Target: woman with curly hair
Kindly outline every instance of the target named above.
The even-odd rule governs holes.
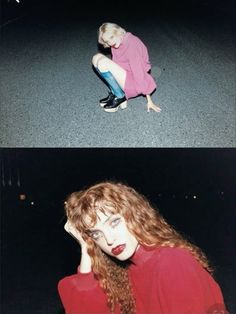
[[[72,193],[66,201],[65,209],[68,220],[65,225],[65,230],[73,236],[79,243],[81,247],[81,259],[77,274],[66,277],[59,281],[58,289],[66,314],[197,314],[211,314],[219,310],[221,314],[227,314],[220,288],[211,275],[212,270],[204,253],[196,246],[186,240],[167,223],[157,210],[153,208],[145,197],[129,186],[121,183],[109,182],[102,182],[84,190]]]
[[[157,112],[162,110],[152,102],[151,95],[156,88],[156,84],[150,73],[151,67],[147,48],[143,42],[136,36],[118,25],[114,23],[107,22],[102,24],[99,28],[98,35],[98,42],[105,48],[111,49],[111,59],[101,53],[95,54],[92,59],[92,63],[94,68],[100,77],[105,81],[109,88],[109,93],[107,97],[100,100],[100,104],[106,112],[116,112],[118,108],[125,109],[127,106],[127,99],[141,95],[145,95],[147,99],[147,110],[150,111],[151,109]]]

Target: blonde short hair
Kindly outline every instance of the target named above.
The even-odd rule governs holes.
[[[109,46],[108,44],[104,42],[102,36],[103,38],[104,33],[111,31],[114,35],[124,35],[126,32],[127,31],[118,25],[114,23],[106,22],[107,23],[103,23],[99,28],[98,33],[98,41],[104,48],[108,48]]]

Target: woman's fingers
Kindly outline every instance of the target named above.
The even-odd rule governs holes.
[[[64,224],[64,229],[81,244],[84,244],[84,241],[79,231],[73,226],[69,220],[68,219],[65,225]]]
[[[156,112],[161,112],[161,108],[152,103],[148,103],[147,106],[147,112],[150,112],[150,108],[151,109]]]

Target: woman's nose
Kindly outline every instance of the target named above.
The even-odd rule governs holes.
[[[112,232],[110,231],[106,231],[108,232],[104,232],[104,237],[106,241],[108,246],[111,246],[114,242],[114,236]]]

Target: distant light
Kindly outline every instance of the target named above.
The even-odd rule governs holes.
[[[19,197],[20,200],[24,201],[26,199],[26,195],[24,194],[20,194]]]
[[[197,196],[195,195],[192,197],[195,199],[197,199]]]
[[[32,200],[31,205],[32,206],[34,206],[34,202]]]
[[[185,195],[185,199],[188,199],[188,195]]]
[[[20,3],[20,0],[16,0],[17,3]]]
[[[224,191],[221,191],[221,195],[224,195]]]
[[[65,200],[64,205],[67,205],[67,202]]]

